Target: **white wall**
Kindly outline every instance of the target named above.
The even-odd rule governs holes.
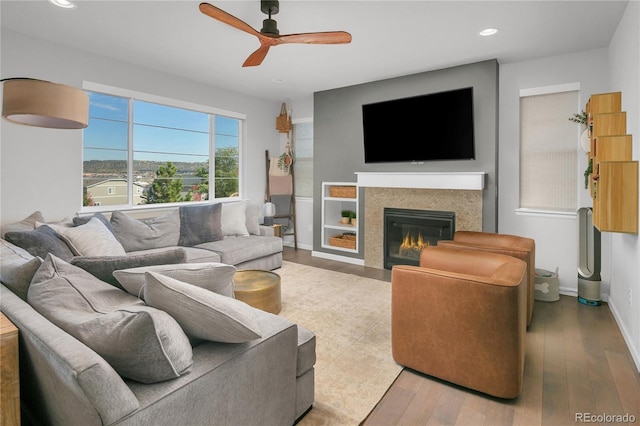
[[[101,56],[2,30],[1,39],[2,78],[19,77],[37,78],[82,88],[83,81],[90,81],[214,107],[246,114],[242,152],[243,160],[241,196],[262,204],[266,183],[264,149],[279,151],[279,133],[274,129],[275,118],[279,113],[281,104],[269,102],[127,63],[115,61]],[[22,219],[36,210],[40,210],[48,221],[74,215],[81,208],[82,190],[82,131],[33,128],[1,120],[0,138],[1,184],[0,220],[4,223]]]
[[[638,235],[620,234],[611,234],[609,246],[611,263],[609,305],[619,325],[637,366],[640,372],[640,239]],[[609,48],[609,57],[610,91],[622,91],[622,109],[627,112],[627,133],[633,135],[633,159],[637,161],[640,157],[640,2],[630,1]]]
[[[524,89],[574,83],[580,83],[580,103],[583,108],[591,93],[599,93],[608,91],[609,83],[607,49],[599,49],[572,54],[501,65],[500,73],[499,176],[498,230],[502,233],[510,233],[534,238],[536,242],[536,267],[553,271],[558,268],[561,291],[565,294],[577,295],[577,222],[576,217],[567,218],[517,215],[515,211],[519,205],[519,102],[520,90]],[[591,205],[590,197],[583,184],[584,180],[583,173],[587,163],[586,154],[579,148],[577,169],[578,181],[579,207]],[[608,293],[608,281],[603,282],[603,287]],[[575,145],[579,144],[577,131]]]
[[[627,133],[633,134],[634,159],[638,161],[640,150],[639,144],[640,134],[640,2],[630,2],[609,48],[501,65],[500,70],[499,181],[498,232],[527,236],[536,239],[536,267],[551,270],[559,269],[561,293],[577,296],[577,220],[550,217],[520,216],[514,212],[518,206],[519,152],[519,89],[548,86],[576,82],[580,83],[580,102],[583,107],[591,94],[615,91],[622,91],[623,110],[627,111]],[[603,297],[614,315],[639,370],[640,370],[640,245],[638,235],[609,233],[602,233],[602,287]],[[588,192],[583,185],[583,172],[587,164],[586,154],[579,150],[578,159],[578,197],[579,207],[592,205]]]

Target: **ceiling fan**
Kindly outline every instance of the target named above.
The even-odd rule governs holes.
[[[346,44],[351,42],[352,37],[348,32],[340,31],[304,33],[284,35],[280,35],[277,26],[277,22],[270,17],[279,12],[279,0],[261,0],[261,11],[269,16],[263,22],[263,27],[259,32],[246,23],[232,15],[208,3],[200,3],[199,8],[202,13],[212,18],[246,32],[257,37],[260,43],[260,47],[247,58],[243,64],[243,67],[256,66],[260,65],[266,56],[270,47],[288,43],[321,44]]]

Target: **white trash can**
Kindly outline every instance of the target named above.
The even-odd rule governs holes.
[[[558,269],[554,272],[535,268],[535,300],[548,302],[559,301],[559,288]]]

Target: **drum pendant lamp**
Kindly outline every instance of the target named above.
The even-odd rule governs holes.
[[[4,84],[3,93],[2,116],[9,121],[20,124],[39,127],[63,129],[80,129],[88,127],[89,97],[83,90],[64,85],[41,80],[26,78],[12,78],[3,80]]]

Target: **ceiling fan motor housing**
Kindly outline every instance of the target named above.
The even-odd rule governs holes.
[[[261,11],[264,13],[269,15],[269,16],[277,14],[279,11],[279,1],[277,0],[261,0]]]
[[[273,35],[279,35],[279,31],[277,28],[277,23],[275,20],[271,19],[267,19],[263,20],[263,27],[260,32],[264,34]]]

